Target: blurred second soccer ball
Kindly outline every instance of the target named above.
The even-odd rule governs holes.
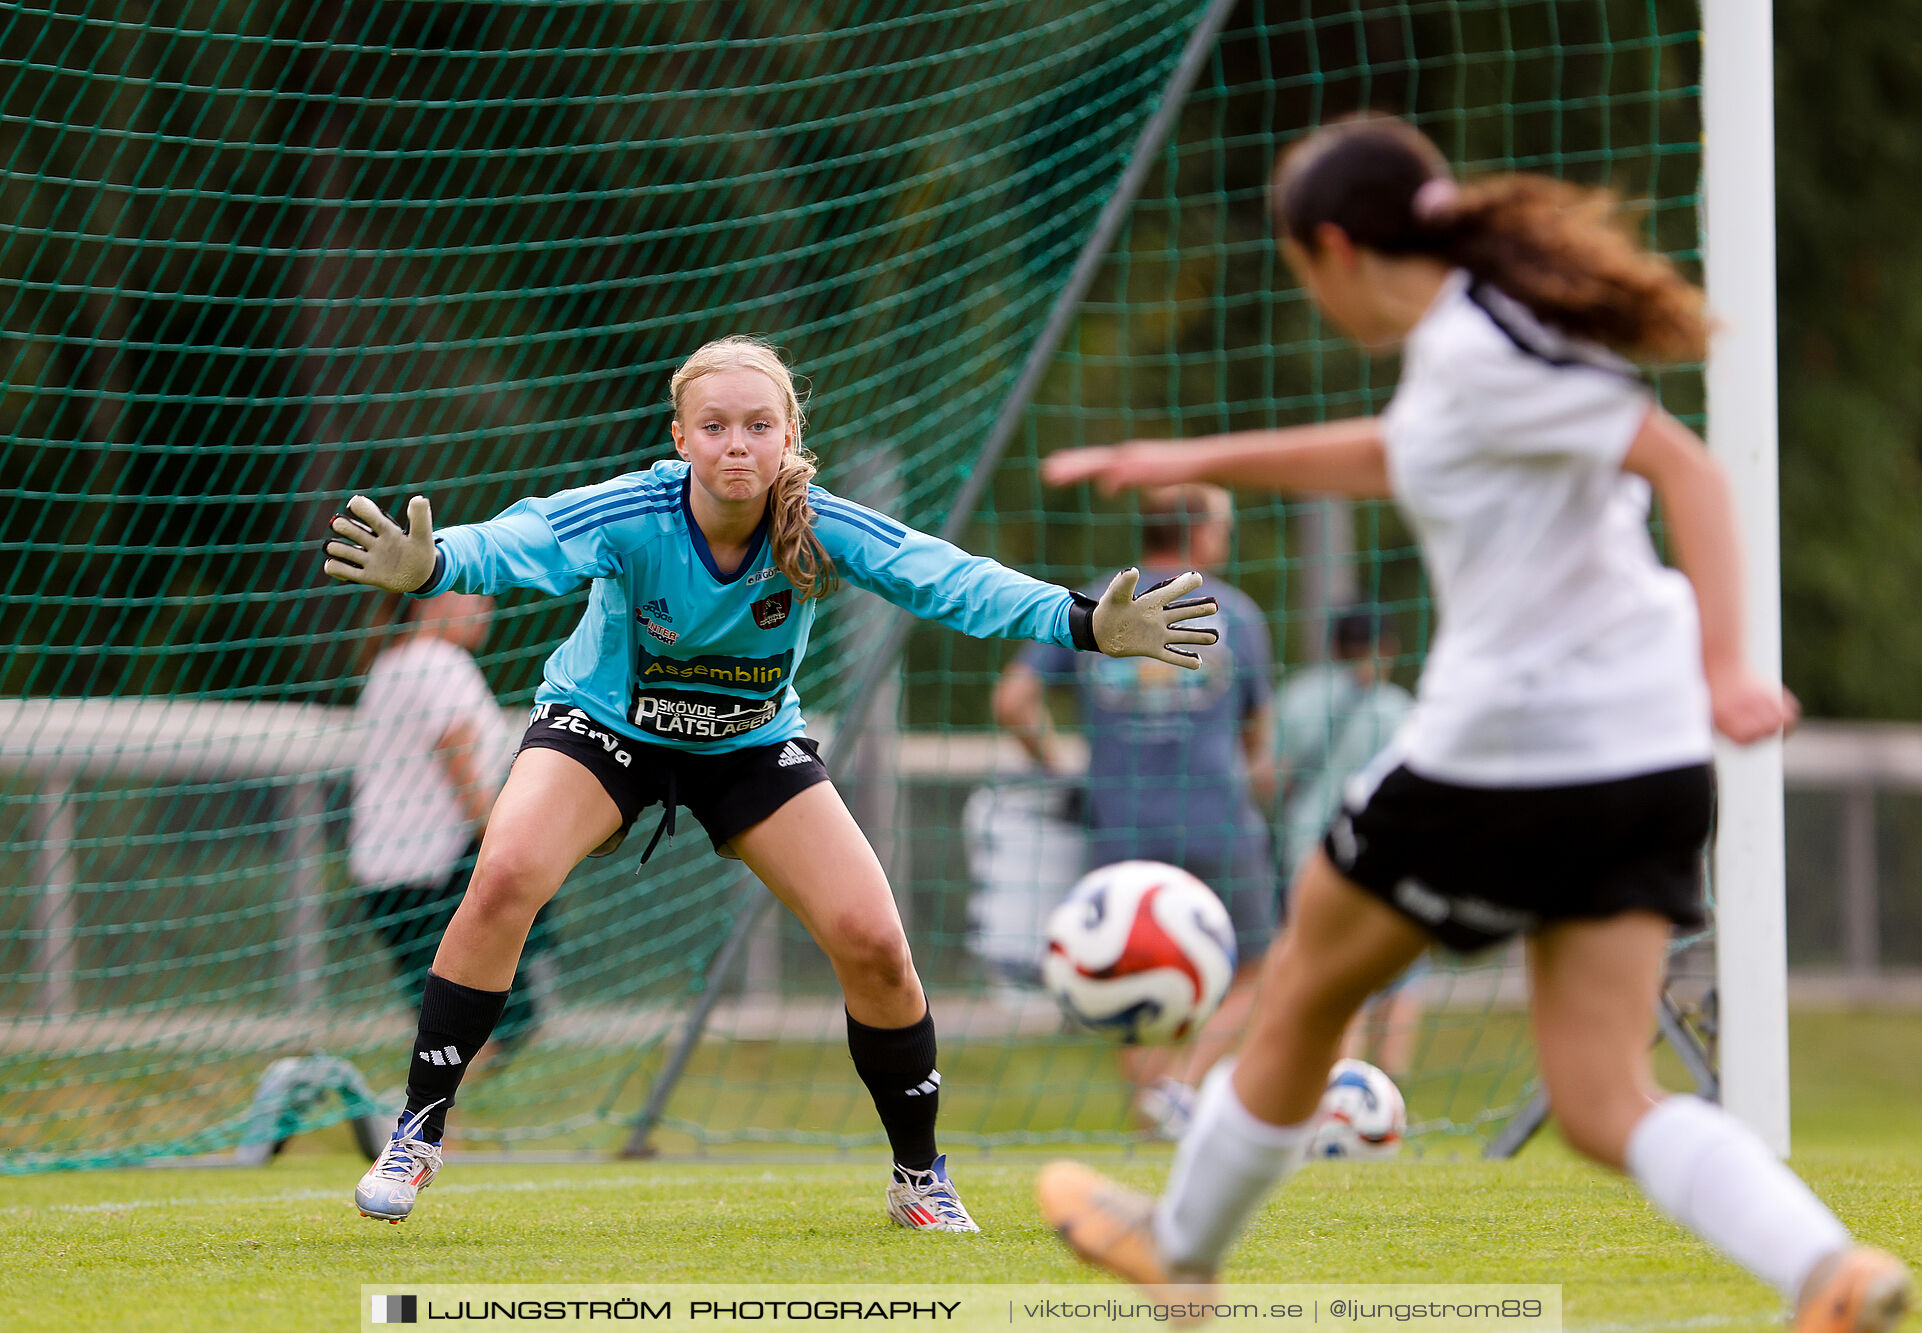
[[[1357,1059],[1342,1059],[1332,1068],[1309,1149],[1310,1158],[1384,1159],[1399,1154],[1407,1122],[1404,1100],[1393,1080],[1379,1068]]]

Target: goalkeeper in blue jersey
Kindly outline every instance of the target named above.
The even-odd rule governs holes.
[[[1136,597],[1136,571],[1121,571],[1098,603],[974,556],[811,485],[815,463],[802,447],[803,414],[788,367],[767,343],[735,336],[702,346],[672,377],[674,461],[549,498],[521,500],[491,521],[435,532],[427,499],[411,499],[404,529],[359,495],[333,520],[324,572],[336,579],[422,596],[530,587],[560,594],[591,583],[588,610],[574,633],[548,658],[529,729],[490,819],[469,886],[443,937],[426,981],[401,1126],[355,1193],[363,1215],[400,1222],[441,1165],[439,1141],[462,1074],[499,1019],[532,919],[584,856],[612,852],[645,807],[664,806],[656,841],[684,805],[723,856],[741,859],[800,920],[827,954],[844,993],[852,1062],[873,1097],[894,1154],[886,1211],[898,1225],[926,1231],[978,1231],[954,1189],[934,1137],[939,1085],[934,1025],[885,874],[806,736],[795,685],[819,598],[843,580],[970,635],[1009,637],[1196,666],[1188,645],[1213,643],[1216,632],[1182,624],[1215,613],[1212,599],[1180,600],[1202,581],[1191,572]]]

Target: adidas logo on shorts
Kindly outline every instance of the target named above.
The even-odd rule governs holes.
[[[793,740],[785,743],[776,764],[782,767],[788,767],[806,764],[811,761],[811,756]]]

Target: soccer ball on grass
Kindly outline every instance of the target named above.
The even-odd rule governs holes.
[[[1385,1159],[1399,1154],[1407,1122],[1405,1104],[1398,1088],[1385,1072],[1370,1064],[1356,1059],[1342,1059],[1333,1067],[1318,1113],[1309,1150],[1310,1158]]]

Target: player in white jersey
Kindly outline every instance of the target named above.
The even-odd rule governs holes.
[[[802,412],[789,369],[768,344],[735,337],[701,347],[672,378],[674,461],[562,495],[520,501],[492,521],[435,531],[426,498],[410,500],[405,531],[363,496],[333,520],[325,570],[333,578],[415,595],[593,587],[580,627],[548,660],[530,727],[490,815],[470,883],[425,978],[404,1114],[389,1146],[355,1191],[362,1214],[398,1223],[440,1167],[443,1122],[464,1072],[499,1020],[531,922],[583,857],[615,848],[643,808],[662,803],[664,832],[683,803],[705,828],[717,852],[743,861],[802,922],[827,954],[844,992],[851,1057],[873,1098],[895,1156],[886,1202],[891,1219],[916,1231],[978,1231],[952,1184],[934,1138],[939,1089],[934,1024],[884,872],[805,735],[793,678],[804,656],[817,598],[840,578],[973,635],[1032,638],[1115,655],[1147,655],[1192,669],[1199,661],[1183,644],[1213,644],[1217,632],[1181,624],[1216,611],[1212,599],[1177,600],[1202,582],[1192,571],[1135,597],[1136,571],[1122,571],[1099,603],[967,553],[809,485],[815,464],[801,446]]]
[[[1661,1092],[1651,1076],[1649,1041],[1672,925],[1701,922],[1700,862],[1711,816],[1711,728],[1740,744],[1775,735],[1795,719],[1794,700],[1744,660],[1736,528],[1723,474],[1695,436],[1653,402],[1629,362],[1700,359],[1707,338],[1699,291],[1616,226],[1610,196],[1535,175],[1456,180],[1434,144],[1400,120],[1365,116],[1310,133],[1282,159],[1271,198],[1284,256],[1322,312],[1366,348],[1402,347],[1402,381],[1384,416],[1184,442],[1144,442],[1054,455],[1047,480],[1122,488],[1202,480],[1273,490],[1395,498],[1417,532],[1441,615],[1412,716],[1386,752],[1349,786],[1321,847],[1297,873],[1286,931],[1266,960],[1258,1011],[1238,1058],[1210,1073],[1160,1200],[1132,1194],[1073,1162],[1051,1165],[1037,1184],[1044,1214],[1082,1255],[1138,1282],[1210,1282],[1263,1195],[1300,1163],[1337,1045],[1354,1010],[1433,940],[1464,950],[1525,934],[1541,1073],[1566,1139],[1596,1162],[1629,1173],[1664,1213],[1785,1294],[1800,1333],[1880,1333],[1901,1319],[1910,1279],[1893,1257],[1856,1246],[1840,1223],[1753,1133],[1713,1104]],[[1646,527],[1651,493],[1659,498],[1679,571],[1661,565]]]

